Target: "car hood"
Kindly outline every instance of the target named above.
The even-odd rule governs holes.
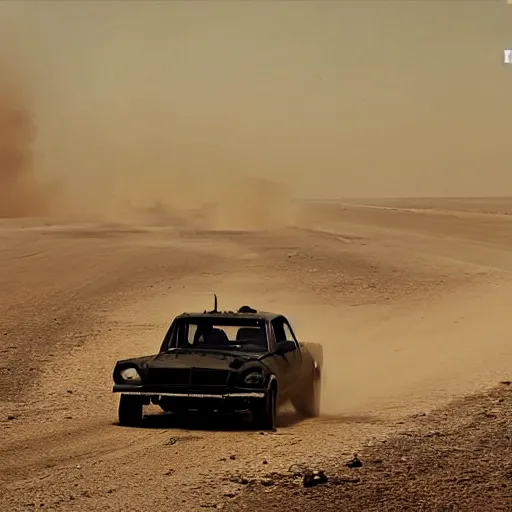
[[[230,370],[236,370],[246,363],[252,360],[256,360],[263,354],[259,353],[241,353],[209,351],[172,351],[156,355],[145,363],[145,368],[196,368],[207,369]]]

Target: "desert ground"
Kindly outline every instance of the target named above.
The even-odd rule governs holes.
[[[512,510],[510,426],[512,358],[510,300],[512,296],[512,199],[424,199],[301,202],[292,223],[272,229],[213,230],[147,218],[125,222],[107,222],[95,219],[22,218],[0,220],[0,510],[106,511],[287,510],[402,510],[447,511]],[[232,309],[246,303],[258,309],[283,311],[292,321],[300,340],[322,342],[325,355],[322,416],[304,420],[285,407],[280,413],[277,432],[253,432],[243,417],[216,423],[192,416],[175,422],[153,410],[142,428],[123,428],[117,425],[117,397],[111,393],[111,373],[115,360],[155,352],[173,315],[183,311],[210,308],[214,292],[219,296],[219,308]],[[310,489],[302,487],[303,472],[318,469],[326,472],[330,482]],[[358,469],[345,466],[356,453],[363,466]]]

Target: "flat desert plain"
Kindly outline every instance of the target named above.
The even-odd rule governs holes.
[[[291,510],[481,511],[512,509],[512,452],[510,435],[512,342],[512,199],[427,199],[355,200],[301,203],[291,225],[262,230],[207,230],[158,222],[103,222],[92,219],[12,219],[0,221],[0,510],[104,511]],[[322,343],[325,356],[322,416],[304,420],[285,407],[279,414],[279,428],[270,434],[253,431],[243,417],[213,422],[192,415],[177,422],[151,409],[142,429],[117,426],[117,397],[111,393],[111,373],[115,360],[155,352],[173,315],[183,311],[210,308],[214,292],[222,309],[234,309],[246,303],[258,309],[281,311],[290,318],[300,339]],[[311,488],[301,486],[305,470],[324,470],[330,482]],[[346,466],[356,453],[362,464],[358,469]]]

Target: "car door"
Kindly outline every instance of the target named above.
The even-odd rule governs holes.
[[[298,341],[288,321],[283,318],[283,328],[285,336],[285,341],[291,341],[295,343],[296,349],[286,354],[287,357],[290,363],[290,368],[291,378],[294,384],[300,378],[302,369],[302,353],[300,349]]]
[[[291,341],[295,343],[296,349],[278,357],[277,361],[280,371],[280,387],[284,395],[288,395],[292,392],[296,382],[300,375],[301,357],[299,346],[287,321],[282,317],[278,317],[272,321],[272,325],[276,341],[276,348],[281,343],[287,341]]]

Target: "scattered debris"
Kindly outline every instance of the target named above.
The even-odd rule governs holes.
[[[231,482],[243,485],[247,485],[249,484],[249,480],[243,477],[237,476],[235,476],[230,479]]]
[[[357,454],[355,454],[352,460],[347,463],[346,466],[350,468],[359,468],[363,465],[361,461],[358,457]]]
[[[303,482],[303,487],[307,488],[322,484],[326,484],[328,482],[328,478],[323,471],[319,470],[317,471],[309,471],[304,475]]]

